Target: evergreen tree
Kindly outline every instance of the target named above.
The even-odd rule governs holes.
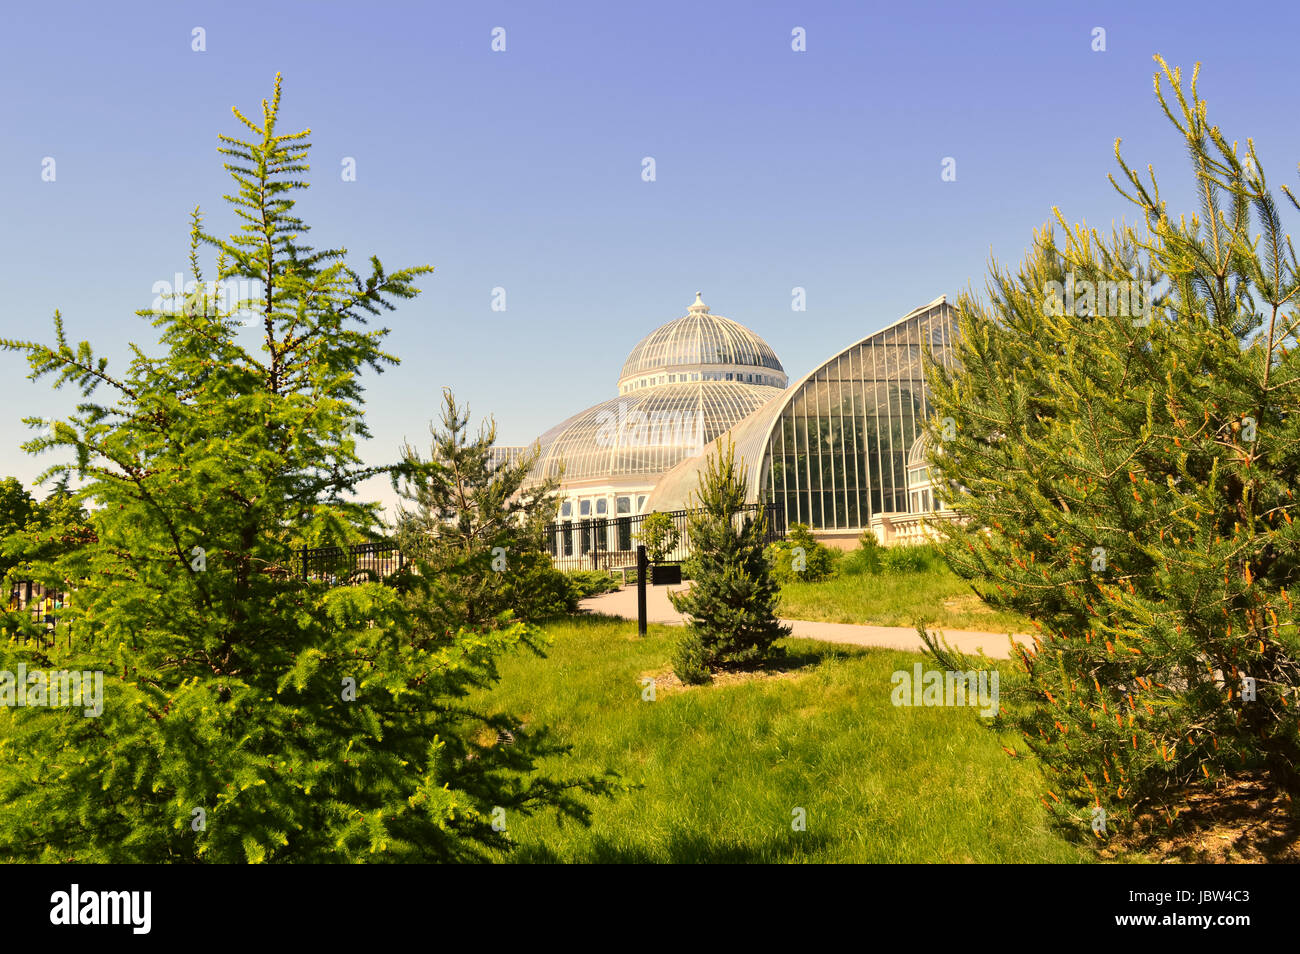
[[[70,489],[66,475],[56,481],[47,496],[39,501],[33,500],[26,523],[10,534],[0,546],[0,567],[8,566],[11,579],[31,579],[34,566],[48,565],[60,556],[94,541],[95,536],[88,517],[76,494]],[[13,554],[9,558],[2,554]]]
[[[9,536],[25,527],[38,509],[37,503],[19,480],[9,477],[0,482],[0,538]]]
[[[0,584],[4,583],[6,574],[17,561],[8,553],[21,550],[14,537],[26,528],[38,511],[37,503],[19,480],[9,477],[0,482]],[[3,591],[7,600],[8,590],[6,586]]]
[[[1156,186],[1123,163],[1118,189],[1141,209],[1146,229],[1121,228],[1107,238],[1083,226],[1065,229],[1063,246],[1047,228],[1039,232],[1017,276],[994,270],[988,305],[964,295],[959,304],[958,370],[928,366],[933,398],[934,471],[960,491],[945,497],[970,523],[948,530],[946,558],[990,603],[1025,613],[1040,629],[1022,659],[1029,683],[1009,712],[1054,779],[1044,802],[1085,822],[1103,816],[1112,827],[1150,808],[1172,820],[1187,793],[1243,771],[1265,772],[1278,785],[1295,792],[1300,751],[1300,650],[1293,593],[1300,579],[1300,509],[1300,354],[1295,351],[1300,271],[1253,145],[1242,150],[1209,124],[1194,74],[1190,88],[1161,60],[1155,84],[1160,105],[1186,141],[1202,211],[1187,217],[1170,213]],[[970,662],[950,658],[949,668],[970,669]]]
[[[544,547],[544,527],[555,518],[557,481],[553,477],[525,489],[526,481],[540,451],[537,447],[511,461],[495,454],[496,424],[491,418],[481,424],[476,436],[469,435],[469,411],[460,407],[451,392],[445,389],[440,428],[431,428],[433,441],[428,462],[409,443],[403,447],[404,472],[394,486],[412,508],[402,507],[398,520],[398,543],[403,553],[419,565],[429,596],[449,625],[481,626],[508,612],[522,621],[571,610],[571,595],[563,573],[555,569]]]
[[[730,441],[714,455],[709,456],[692,501],[687,527],[693,585],[688,590],[668,594],[675,608],[690,618],[674,652],[674,668],[680,680],[696,683],[708,681],[712,672],[759,665],[780,655],[775,641],[791,632],[775,615],[780,593],[765,551],[766,515],[761,509],[756,516],[740,513],[745,503],[745,464],[735,460],[734,445]]]
[[[0,346],[27,354],[32,376],[80,388],[78,413],[25,446],[31,451],[69,447],[75,463],[52,470],[80,478],[77,500],[88,503],[94,541],[32,564],[37,580],[72,583],[72,645],[46,649],[12,641],[0,647],[0,669],[102,671],[102,712],[88,718],[80,708],[0,708],[0,859],[95,862],[440,860],[474,857],[506,843],[497,812],[527,812],[551,803],[580,815],[567,794],[572,786],[532,778],[529,752],[495,754],[472,741],[482,726],[461,710],[460,696],[496,678],[495,660],[527,636],[518,623],[486,633],[463,630],[420,632],[397,591],[374,583],[332,589],[303,579],[293,557],[305,538],[342,543],[374,526],[377,506],[352,497],[358,482],[398,468],[364,466],[355,442],[366,435],[360,375],[397,363],[381,346],[386,332],[366,320],[417,294],[414,282],[428,266],[387,272],[375,258],[364,278],[346,264],[344,251],[306,246],[307,226],[294,213],[294,193],[306,187],[307,132],[278,133],[280,78],[258,122],[234,110],[248,137],[219,137],[236,190],[228,197],[241,224],[229,239],[208,235],[197,209],[191,227],[190,262],[197,290],[183,305],[144,312],[158,331],[157,349],[136,347],[126,373],[115,376],[87,343],[70,345],[56,311],[53,345],[4,339]],[[199,250],[215,250],[217,287],[203,284]],[[240,318],[250,312],[261,348],[244,345]],[[247,286],[255,291],[231,302],[219,289]]]
[[[36,501],[16,479],[11,478],[0,484],[0,638],[10,629],[22,638],[44,642],[68,636],[68,623],[63,611],[63,595],[70,583],[48,569],[57,558],[93,541],[95,536],[84,511],[64,479],[58,480],[44,500]],[[33,588],[23,594],[16,584],[39,582],[44,588]],[[47,616],[54,616],[56,630],[47,628]],[[16,609],[19,603],[23,604],[22,612],[8,613],[11,605]]]

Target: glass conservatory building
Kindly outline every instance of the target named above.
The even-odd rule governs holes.
[[[943,296],[838,352],[791,386],[776,354],[762,338],[730,319],[711,314],[698,295],[687,314],[656,329],[633,349],[618,379],[619,396],[575,415],[543,435],[534,480],[562,474],[560,521],[685,509],[708,455],[729,436],[748,469],[748,501],[776,503],[788,523],[806,522],[823,536],[854,538],[866,527],[883,528],[882,542],[891,542],[891,522],[912,513],[937,509],[934,493],[919,483],[928,478],[921,435],[930,410],[923,375],[923,353],[948,366],[955,329],[953,312]]]
[[[698,294],[685,315],[657,328],[636,345],[624,364],[617,382],[618,396],[572,416],[539,437],[540,455],[532,476],[533,483],[552,476],[562,478],[561,520],[638,514],[663,475],[685,460],[698,456],[706,446],[781,393],[789,381],[779,360],[767,341],[733,320],[711,313]]]

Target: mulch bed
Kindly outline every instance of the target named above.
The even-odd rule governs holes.
[[[761,680],[785,680],[798,678],[804,671],[798,668],[784,669],[772,668],[741,671],[727,671],[714,673],[712,681],[701,685],[684,684],[676,675],[670,665],[659,669],[642,673],[640,678],[654,678],[656,696],[678,692],[690,691],[744,683]]]
[[[1188,796],[1186,807],[1171,827],[1156,815],[1139,818],[1138,831],[1113,841],[1099,854],[1112,858],[1123,852],[1140,852],[1162,863],[1300,863],[1300,814],[1289,797],[1258,777],[1240,777],[1226,782],[1212,791],[1197,791]]]

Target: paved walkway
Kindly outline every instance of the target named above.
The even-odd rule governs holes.
[[[795,620],[782,620],[792,626],[792,635],[827,642],[917,651],[924,651],[925,645],[912,627],[894,627]],[[1009,658],[1012,636],[987,632],[945,629],[942,634],[951,647],[969,653],[982,649],[991,658]],[[582,610],[635,620],[637,616],[637,591],[635,586],[626,586],[617,591],[585,599],[579,604]],[[647,618],[650,623],[682,625],[685,619],[673,607],[667,596],[669,590],[681,591],[689,586],[647,586]],[[1017,635],[1015,641],[1029,643],[1029,636]]]

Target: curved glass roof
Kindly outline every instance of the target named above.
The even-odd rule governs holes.
[[[698,293],[687,314],[656,329],[634,348],[624,365],[619,382],[620,395],[574,415],[539,437],[541,453],[529,479],[529,484],[561,474],[565,486],[627,480],[650,485],[681,462],[700,453],[705,446],[781,393],[789,381],[773,349],[759,336],[731,319],[711,314]]]
[[[540,437],[541,454],[530,478],[535,480],[558,475],[562,462],[564,484],[644,475],[648,483],[693,455],[781,392],[780,388],[746,382],[703,381],[668,384],[625,394],[582,411]]]
[[[762,338],[744,326],[726,317],[711,314],[697,292],[696,302],[688,308],[688,314],[663,325],[642,339],[629,354],[619,378],[619,390],[625,392],[631,387],[648,387],[666,383],[668,373],[695,372],[731,372],[751,376],[761,368],[758,378],[772,386],[785,387],[788,382],[782,365],[771,346]]]
[[[906,511],[904,470],[924,458],[927,446],[919,440],[928,410],[921,356],[927,346],[942,363],[948,364],[955,319],[943,295],[835,355],[737,425],[731,433],[737,458],[747,466],[747,501],[774,500],[785,509],[787,522],[801,521],[818,528],[868,526],[873,512]],[[721,439],[693,459],[683,461],[659,481],[647,500],[646,511],[686,509],[709,456],[720,450]]]
[[[925,432],[921,432],[912,445],[908,453],[907,466],[909,470],[928,466],[930,457],[930,438]]]

